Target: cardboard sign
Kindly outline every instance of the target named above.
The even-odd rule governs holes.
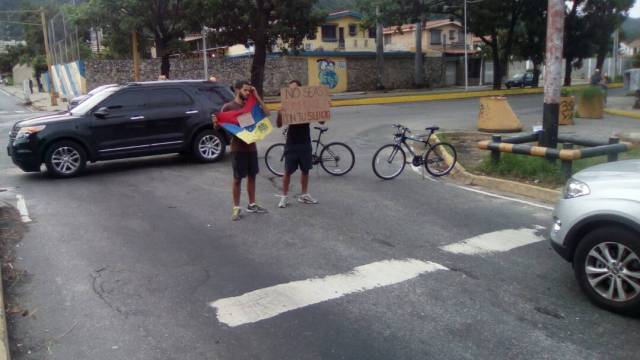
[[[281,97],[282,107],[281,111],[282,121],[284,125],[308,123],[313,122],[321,122],[330,120],[331,113],[330,108],[330,90],[324,86],[310,86],[308,87],[285,88],[281,89]]]

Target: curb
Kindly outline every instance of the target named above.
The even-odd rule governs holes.
[[[529,89],[499,90],[489,90],[458,92],[449,92],[426,94],[400,95],[396,96],[376,97],[351,99],[331,100],[331,106],[335,107],[373,105],[421,102],[452,100],[495,96],[516,95],[539,94],[544,93],[544,88],[531,88]],[[266,103],[268,110],[279,110],[281,106],[280,102]],[[589,86],[587,85],[577,85],[566,88],[572,91]],[[609,89],[622,88],[623,84],[619,83],[609,84]]]
[[[4,294],[4,286],[2,278],[2,264],[0,264],[0,360],[11,360],[10,351],[8,337],[8,332],[5,309]],[[12,211],[7,209],[12,209],[12,206],[5,202],[0,199],[0,215],[5,211]]]
[[[608,114],[613,115],[621,116],[640,120],[640,111],[629,111],[617,109],[606,108],[605,107],[604,112]]]
[[[462,181],[467,185],[476,185],[498,191],[511,193],[532,198],[549,203],[555,203],[561,196],[560,191],[549,189],[527,184],[520,183],[515,181],[500,179],[486,176],[482,176],[469,173],[458,161],[451,172],[451,176]],[[449,165],[454,160],[450,154],[445,152],[442,156]],[[435,133],[433,136],[434,141],[440,142],[439,138]]]

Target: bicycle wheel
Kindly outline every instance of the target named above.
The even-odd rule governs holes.
[[[332,142],[334,143],[327,144],[320,153],[320,164],[323,169],[331,175],[340,176],[344,175],[350,171],[351,171],[355,163],[355,155],[350,147],[343,143],[337,142]]]
[[[457,160],[457,154],[455,149],[451,144],[445,143],[438,143],[429,149],[424,158],[424,165],[429,174],[436,177],[443,176],[449,174],[454,167]],[[445,152],[450,155],[451,162],[449,163],[445,158]]]
[[[375,154],[372,161],[372,167],[375,174],[380,178],[385,180],[389,180],[393,179],[401,174],[406,164],[406,156],[404,150],[399,146],[395,144],[389,144],[380,148]]]
[[[269,147],[265,154],[265,163],[270,172],[277,176],[284,176],[285,170],[285,159],[284,154],[285,148],[285,144],[279,143],[273,145]]]

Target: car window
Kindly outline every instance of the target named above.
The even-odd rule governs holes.
[[[193,99],[186,93],[182,90],[177,88],[170,88],[168,89],[153,89],[145,91],[145,103],[148,108],[156,108],[180,106],[189,106],[193,104]]]
[[[233,94],[229,92],[222,88],[213,87],[209,86],[210,87],[201,87],[197,88],[196,93],[198,94],[198,98],[202,100],[206,105],[206,106],[216,110],[220,109],[224,104],[233,100]]]
[[[80,116],[84,115],[93,109],[99,104],[111,96],[119,90],[119,87],[113,87],[100,92],[95,95],[90,97],[86,100],[81,103],[70,112],[74,115]]]
[[[132,90],[128,90],[120,92],[110,97],[100,104],[100,107],[106,107],[111,110],[116,110],[121,109],[126,111],[138,109],[142,108],[144,105],[144,92],[140,89],[136,89]]]

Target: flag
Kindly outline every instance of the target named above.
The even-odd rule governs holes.
[[[242,109],[238,110],[223,112],[216,114],[218,123],[227,131],[248,144],[254,143],[265,138],[273,129],[269,119],[262,109],[253,93],[246,101]]]

